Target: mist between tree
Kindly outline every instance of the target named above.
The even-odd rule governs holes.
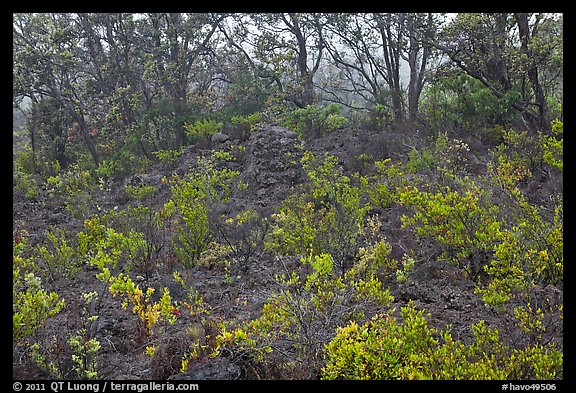
[[[151,151],[182,146],[186,141],[184,124],[207,116],[229,121],[232,117],[265,111],[268,122],[280,123],[283,112],[292,109],[336,103],[343,113],[355,117],[375,117],[386,126],[421,125],[437,128],[463,126],[475,115],[488,125],[516,123],[535,129],[549,129],[550,120],[561,115],[562,81],[562,14],[438,14],[430,13],[358,14],[214,14],[55,14],[14,14],[14,104],[18,105],[25,99],[32,103],[21,109],[29,116],[28,132],[33,150],[46,149],[41,139],[52,139],[52,154],[64,166],[80,153],[88,153],[96,166],[111,151],[129,147],[148,158]],[[51,106],[50,114],[61,117],[57,128],[47,119],[39,119],[45,106]],[[453,110],[465,112],[452,121],[440,113]]]

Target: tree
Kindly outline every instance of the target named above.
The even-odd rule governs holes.
[[[170,98],[176,120],[175,134],[177,147],[185,142],[185,114],[188,109],[190,90],[192,86],[205,87],[197,73],[202,69],[201,57],[211,52],[210,42],[219,25],[228,16],[224,14],[195,13],[195,14],[164,13],[162,14],[147,14],[148,30],[153,38],[152,47],[147,49],[153,54],[153,59],[150,65],[159,79],[166,95]]]
[[[404,108],[402,100],[402,90],[400,76],[400,46],[404,38],[404,31],[400,27],[405,17],[404,14],[336,14],[327,16],[329,22],[326,29],[330,32],[331,40],[326,46],[336,66],[343,71],[343,76],[347,81],[351,90],[370,106],[379,105],[386,105],[392,108],[395,122],[400,123],[404,120]]]
[[[410,71],[408,89],[408,119],[410,123],[414,123],[417,119],[419,114],[419,102],[426,78],[425,78],[429,61],[432,55],[432,46],[427,41],[433,39],[435,32],[435,17],[431,12],[425,15],[421,14],[407,14],[405,21],[406,34],[409,38],[408,44],[407,55],[402,55],[403,59],[407,61],[409,66]],[[421,38],[426,36],[426,39]]]
[[[534,130],[550,130],[550,121],[546,98],[539,82],[540,74],[538,64],[549,63],[554,51],[561,43],[561,39],[554,39],[552,44],[545,46],[539,43],[538,28],[543,21],[550,22],[555,16],[542,14],[534,15],[521,13],[516,15],[503,13],[483,14],[460,14],[443,30],[441,39],[428,41],[448,56],[455,65],[469,75],[480,81],[499,99],[509,99],[512,93],[516,98],[512,103],[513,108],[519,111],[527,125]],[[542,47],[538,52],[539,56],[535,56],[534,47]],[[526,79],[530,82],[531,91],[527,90]],[[519,37],[514,36],[517,28]]]
[[[325,45],[323,38],[323,25],[318,14],[283,13],[281,14],[266,14],[234,15],[235,22],[232,26],[222,29],[227,41],[239,54],[243,55],[255,75],[274,83],[278,92],[286,102],[294,105],[298,108],[303,108],[316,102],[314,78],[322,62]]]
[[[88,94],[86,90],[89,81],[93,78],[88,64],[82,62],[78,55],[82,48],[81,37],[75,27],[78,20],[74,14],[15,14],[13,30],[14,40],[14,60],[16,64],[14,68],[14,73],[23,73],[24,76],[15,78],[18,85],[14,93],[22,96],[35,97],[33,102],[41,97],[49,97],[55,100],[59,107],[71,117],[76,124],[81,138],[88,150],[95,164],[99,164],[100,159],[93,136],[91,115],[100,107],[98,100]]]

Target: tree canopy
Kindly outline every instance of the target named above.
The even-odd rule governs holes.
[[[436,13],[273,13],[269,14],[177,13],[22,13],[13,15],[13,94],[16,107],[27,97],[28,130],[34,154],[43,154],[64,166],[87,153],[96,166],[120,152],[150,158],[151,152],[185,145],[187,141],[185,125],[206,117],[213,117],[226,123],[234,116],[262,112],[270,122],[278,122],[279,116],[292,110],[335,103],[360,117],[374,115],[384,119],[379,126],[434,126],[433,116],[420,109],[434,92],[441,93],[444,104],[458,102],[463,80],[472,87],[466,105],[472,105],[488,126],[520,124],[532,131],[550,131],[551,119],[561,118],[563,67],[562,15],[534,13],[462,13],[452,17]],[[47,105],[53,108],[48,115],[66,117],[61,130],[55,130],[44,109]],[[462,115],[453,126],[462,127],[471,120]],[[456,112],[455,106],[447,109]]]

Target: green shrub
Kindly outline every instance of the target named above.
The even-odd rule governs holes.
[[[362,239],[365,217],[369,206],[363,203],[361,188],[351,184],[351,179],[343,174],[342,168],[338,167],[336,157],[326,154],[321,159],[310,152],[305,152],[301,162],[309,180],[302,191],[287,198],[277,214],[272,215],[273,224],[267,246],[270,249],[284,254],[305,255],[310,252],[316,254],[329,253],[342,273],[354,264]]]
[[[513,216],[512,226],[501,232],[501,241],[494,249],[494,257],[484,269],[491,280],[484,286],[477,288],[476,292],[482,295],[483,299],[487,304],[501,308],[504,303],[535,285],[562,285],[563,281],[563,205],[561,201],[556,207],[551,222],[545,218],[542,211],[528,202],[518,189],[514,188],[511,192],[510,196],[515,203],[519,211],[514,214],[514,208],[509,209]]]
[[[129,276],[121,273],[117,276],[112,276],[107,268],[104,268],[98,278],[102,281],[109,283],[109,291],[114,296],[119,296],[123,298],[122,308],[125,309],[131,305],[131,311],[139,317],[140,324],[139,326],[140,330],[148,335],[163,331],[163,325],[172,325],[176,322],[178,313],[174,312],[177,308],[173,301],[168,288],[164,287],[162,291],[162,295],[158,301],[153,301],[152,296],[155,291],[153,287],[148,287],[145,292],[137,285],[133,281]]]
[[[380,267],[383,267],[385,272],[389,272],[394,270],[396,266],[395,261],[389,259],[388,257],[391,251],[391,245],[386,240],[382,240],[373,245],[370,245],[366,248],[360,248],[359,253],[359,260],[354,266],[356,270],[363,270],[364,274],[375,275]]]
[[[193,143],[195,143],[201,140],[209,141],[212,136],[221,130],[224,124],[212,119],[208,119],[196,120],[193,124],[187,123],[184,124],[184,129],[187,136],[189,140]]]
[[[159,150],[152,153],[162,164],[165,168],[172,168],[177,160],[177,159],[181,157],[184,151],[183,149],[173,149],[171,150]]]
[[[429,328],[426,320],[423,316],[423,310],[417,311],[412,304],[402,308],[402,322],[388,315],[376,315],[368,322],[362,325],[352,322],[338,330],[335,338],[326,345],[326,363],[322,369],[322,379],[453,379],[476,380],[495,379],[499,380],[530,379],[561,379],[563,375],[563,362],[562,353],[552,345],[544,346],[537,345],[519,349],[508,347],[502,343],[497,329],[487,327],[483,320],[471,326],[475,339],[468,345],[453,339],[449,330],[439,331]]]
[[[419,191],[416,187],[406,187],[399,194],[400,203],[408,207],[413,211],[412,215],[402,215],[401,220],[404,228],[413,228],[418,235],[430,239],[439,244],[443,252],[442,259],[464,270],[472,280],[477,280],[488,262],[492,256],[495,247],[501,240],[501,224],[497,217],[498,207],[489,203],[487,191],[472,182],[464,192],[452,191],[448,186],[442,191],[435,193]]]
[[[27,146],[23,146],[19,151],[14,151],[14,168],[17,168],[21,171],[28,174],[34,174],[38,173],[35,155],[31,147]]]
[[[50,283],[54,283],[58,279],[63,278],[72,279],[79,271],[81,266],[78,261],[74,247],[68,244],[64,230],[56,228],[45,231],[47,239],[52,243],[51,250],[42,245],[37,246],[43,265],[43,272],[49,279]]]
[[[448,149],[449,141],[446,133],[438,133],[435,140],[430,145],[420,149],[413,147],[410,150],[407,154],[408,159],[405,164],[406,172],[413,173],[425,173],[430,172],[434,173],[443,161],[441,158],[442,154]]]
[[[185,267],[191,267],[195,265],[213,237],[210,226],[209,215],[214,204],[228,200],[232,194],[235,179],[240,172],[225,169],[217,169],[213,161],[202,157],[198,162],[197,168],[192,169],[184,178],[176,174],[172,176],[171,185],[172,195],[170,200],[164,205],[162,214],[165,219],[172,220],[175,230],[171,240],[175,251]]]
[[[104,180],[111,180],[123,173],[123,171],[119,162],[115,160],[111,159],[103,159],[99,164],[99,165],[94,171],[97,177],[101,178]]]
[[[112,228],[110,228],[103,224],[102,219],[99,215],[93,215],[92,217],[84,221],[84,231],[77,233],[77,248],[78,256],[86,263],[101,270],[105,267],[110,267],[115,268],[122,259],[125,254],[125,236]]]
[[[194,266],[206,248],[211,239],[211,235],[207,207],[202,201],[193,199],[196,191],[192,185],[186,182],[172,185],[172,199],[164,205],[164,211],[169,215],[175,215],[179,218],[175,225],[175,235],[171,240],[176,254],[185,267],[189,268]]]
[[[306,140],[314,136],[319,136],[342,128],[346,126],[348,121],[345,117],[341,115],[342,107],[336,104],[331,104],[324,107],[319,107],[308,105],[303,108],[296,109],[285,115],[282,124],[286,127],[296,132],[301,140]]]
[[[401,164],[392,163],[392,159],[388,158],[374,163],[376,167],[376,174],[362,178],[364,188],[368,198],[371,207],[386,209],[391,207],[393,203],[397,202],[397,197],[396,193],[398,188],[405,182],[403,179],[404,173],[404,169]]]
[[[124,244],[124,248],[126,255],[127,264],[126,268],[130,270],[138,272],[148,278],[153,274],[161,252],[165,247],[168,241],[166,232],[165,223],[161,216],[160,212],[154,212],[150,207],[142,206],[128,207],[123,210],[112,210],[102,216],[102,224],[109,226],[123,235],[125,239]]]
[[[36,276],[33,272],[24,273],[20,270],[19,265],[18,257],[15,257],[13,272],[13,341],[17,344],[27,337],[34,335],[37,331],[43,327],[47,320],[60,312],[65,306],[64,300],[60,300],[57,292],[47,292],[42,286],[41,279]]]
[[[300,193],[290,195],[283,203],[281,207],[277,213],[272,214],[271,218],[273,223],[270,234],[266,239],[265,247],[269,250],[285,255],[304,255],[310,250],[316,252],[321,250],[321,246],[317,240],[318,230],[315,224],[314,213],[314,201],[308,201],[304,194]]]
[[[415,261],[412,257],[410,257],[406,254],[404,254],[402,258],[402,269],[400,269],[396,270],[395,275],[396,273],[396,279],[398,283],[403,283],[407,282],[410,275],[414,269]]]
[[[220,236],[228,247],[232,255],[233,260],[242,271],[246,271],[250,260],[255,253],[263,248],[264,241],[270,226],[268,220],[260,215],[256,210],[249,209],[240,212],[234,216],[225,219],[215,220],[214,224],[217,228]]]
[[[543,136],[543,140],[542,144],[543,148],[543,160],[549,165],[558,169],[563,170],[563,138],[559,138],[563,135],[563,122],[556,119],[552,123],[552,136]]]
[[[142,200],[147,198],[153,194],[156,190],[155,186],[142,184],[143,185],[136,185],[126,184],[124,188],[125,193],[132,199],[137,200]]]
[[[21,170],[15,166],[13,169],[13,187],[17,190],[23,191],[27,199],[34,200],[40,195],[41,189],[34,175],[28,173]]]
[[[316,378],[323,360],[323,344],[332,337],[335,328],[350,320],[358,321],[366,317],[366,310],[374,306],[389,305],[393,298],[390,294],[374,276],[365,280],[356,278],[352,270],[344,276],[333,274],[334,262],[329,254],[302,257],[302,263],[308,272],[304,277],[294,272],[275,276],[279,289],[270,296],[262,308],[262,316],[231,329],[222,323],[220,333],[216,339],[216,351],[213,356],[226,353],[236,359],[247,357],[258,363],[270,366],[274,359],[282,358],[284,363],[272,365],[284,369],[290,376],[301,375],[305,378]]]
[[[511,163],[514,167],[525,167],[531,175],[540,172],[547,175],[550,171],[550,167],[559,170],[563,170],[563,122],[554,119],[551,126],[552,130],[551,135],[546,135],[540,132],[534,134],[527,131],[517,131],[513,129],[504,129],[502,135],[504,142],[497,147],[496,154],[499,158]]]
[[[256,112],[249,115],[237,115],[231,117],[231,122],[234,132],[244,138],[248,137],[251,133],[257,130],[263,120],[263,114],[260,112]]]
[[[54,176],[49,177],[45,183],[50,197],[56,197],[63,198],[66,209],[76,218],[86,218],[90,216],[92,208],[94,208],[93,201],[92,192],[97,189],[98,184],[91,171],[87,169],[82,169],[80,164],[76,163],[71,165],[66,171]]]
[[[82,293],[82,299],[84,303],[82,307],[80,318],[82,325],[75,333],[68,338],[68,344],[72,350],[72,356],[73,368],[76,374],[79,379],[97,379],[98,375],[97,371],[98,365],[96,358],[101,346],[100,341],[92,336],[89,331],[92,324],[98,319],[98,315],[92,315],[89,310],[91,303],[95,302],[98,296],[97,292]]]

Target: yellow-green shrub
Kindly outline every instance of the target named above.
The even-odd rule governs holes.
[[[497,329],[488,327],[482,320],[471,326],[475,339],[468,345],[452,338],[449,330],[439,331],[429,328],[423,310],[417,311],[412,304],[401,309],[402,323],[389,315],[382,314],[376,315],[368,322],[362,325],[352,321],[346,326],[338,329],[336,336],[326,346],[326,363],[322,369],[322,379],[456,379],[473,380],[496,379],[561,379],[563,375],[563,363],[562,352],[552,345],[546,346],[537,345],[519,349],[509,347],[502,343]]]
[[[215,203],[227,201],[232,194],[235,179],[239,173],[225,168],[219,169],[213,159],[201,157],[196,168],[191,169],[185,177],[174,174],[170,180],[172,194],[171,198],[163,207],[161,215],[164,219],[170,220],[175,229],[174,235],[171,239],[175,252],[185,267],[191,267],[195,265],[213,237],[210,230],[209,213]]]
[[[57,292],[49,292],[44,289],[40,278],[35,274],[36,266],[35,262],[31,259],[24,256],[23,253],[26,244],[24,239],[20,239],[20,241],[14,244],[13,256],[13,341],[16,346],[26,338],[33,335],[38,329],[42,328],[47,320],[61,311],[65,306],[64,300],[60,300]]]
[[[361,243],[365,219],[369,206],[363,202],[361,185],[354,186],[350,177],[344,175],[342,169],[337,163],[337,158],[329,154],[319,157],[310,152],[305,152],[302,159],[302,164],[309,180],[301,192],[293,194],[284,201],[278,213],[272,215],[273,225],[267,244],[268,249],[287,255],[305,255],[309,252],[316,254],[329,253],[342,274],[354,264]]]
[[[471,279],[476,280],[482,271],[482,266],[488,262],[495,246],[500,241],[501,225],[497,218],[498,207],[487,202],[487,191],[471,182],[464,192],[454,191],[448,186],[444,190],[434,193],[419,190],[415,187],[406,187],[399,194],[399,201],[414,212],[410,215],[403,215],[401,219],[404,228],[413,228],[419,236],[432,239],[439,244],[443,251],[442,258],[465,271]]]
[[[360,321],[366,317],[366,311],[372,306],[381,305],[388,306],[393,299],[388,290],[383,288],[382,284],[375,276],[365,279],[357,278],[353,268],[343,276],[334,274],[334,262],[329,254],[302,257],[302,262],[309,271],[304,277],[294,272],[276,276],[276,281],[280,289],[272,294],[262,308],[262,316],[231,329],[222,323],[220,333],[216,340],[217,345],[215,355],[224,352],[236,357],[246,356],[258,362],[270,362],[273,356],[284,358],[284,364],[279,366],[290,370],[305,369],[309,378],[315,377],[323,358],[323,344],[333,336],[335,328],[351,320]],[[299,359],[302,363],[297,365],[293,359]]]
[[[125,309],[132,305],[131,311],[139,317],[142,324],[140,328],[149,335],[155,334],[154,328],[160,323],[168,324],[170,325],[175,323],[177,318],[176,306],[174,305],[168,288],[164,287],[160,299],[156,302],[152,301],[152,295],[155,291],[153,287],[148,287],[145,292],[128,276],[121,273],[117,276],[112,276],[108,268],[104,268],[98,275],[99,279],[109,284],[109,291],[114,296],[119,296],[123,298],[122,308]],[[160,332],[162,328],[160,325]]]

